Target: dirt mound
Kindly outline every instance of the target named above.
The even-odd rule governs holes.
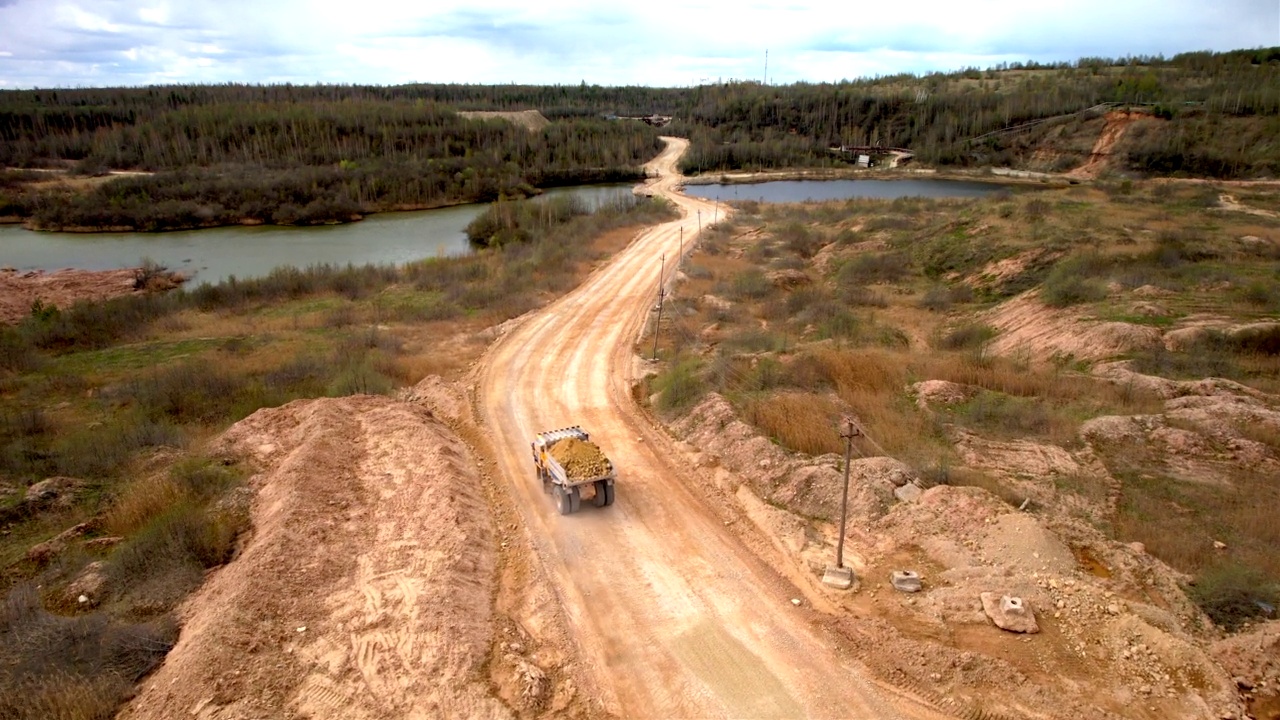
[[[19,272],[11,268],[0,269],[0,323],[15,323],[31,313],[33,303],[38,301],[66,309],[79,300],[99,300],[143,291],[134,287],[138,269],[128,269],[97,271],[67,269],[50,272],[39,271]],[[179,273],[165,273],[154,278],[161,285],[150,289],[172,289],[185,280]]]
[[[843,627],[844,638],[868,651],[859,657],[871,667],[894,674],[895,682],[961,703],[979,696],[983,707],[1026,717],[1032,707],[1037,717],[1239,717],[1242,710],[1231,678],[1215,665],[1192,632],[1204,622],[1199,610],[1187,600],[1180,585],[1187,580],[1139,548],[1108,540],[1095,528],[1059,511],[1020,512],[983,489],[940,485],[924,492],[917,502],[893,502],[892,489],[915,477],[911,469],[887,457],[854,461],[846,558],[863,582],[857,626]],[[742,504],[802,566],[819,574],[834,550],[840,476],[835,456],[813,458],[786,453],[739,419],[725,399],[711,394],[672,429],[698,452],[696,462],[732,472]],[[1088,447],[1075,451],[1023,441],[997,442],[962,432],[955,442],[965,464],[1013,480],[1020,487],[1043,491],[1042,509],[1055,500],[1054,479],[1106,473]],[[1011,642],[983,611],[982,594],[1019,596],[1033,610],[1042,632],[1033,639]],[[887,584],[891,570],[914,569],[924,574],[924,591],[907,597]],[[916,395],[946,401],[964,387],[936,384],[913,387]]]
[[[509,121],[516,125],[523,127],[532,132],[540,132],[551,123],[539,110],[525,110],[523,111],[465,111],[456,113],[461,117],[469,119],[500,119]]]
[[[509,717],[482,678],[493,635],[491,603],[495,561],[493,532],[467,448],[427,410],[382,396],[300,401],[258,412],[228,430],[214,450],[250,456],[259,472],[254,476],[253,530],[236,559],[215,573],[183,608],[184,629],[176,647],[121,716],[125,718],[392,717]]]
[[[939,486],[926,491],[918,504],[898,504],[856,537],[868,565],[867,577],[886,575],[891,568],[911,567],[924,570],[925,589],[904,604],[893,593],[876,603],[906,632],[943,633],[965,652],[967,675],[959,678],[945,665],[932,671],[942,694],[971,692],[990,683],[1005,703],[1034,707],[1053,718],[1136,716],[1127,705],[1137,700],[1157,708],[1159,717],[1223,717],[1241,710],[1231,681],[1184,628],[1195,626],[1201,616],[1181,596],[1176,575],[1154,559],[1124,545],[1106,541],[1094,530],[1065,520],[1016,511],[977,488]],[[983,611],[982,593],[1018,596],[1034,611],[1043,633],[1025,646],[1002,639]],[[1038,707],[1036,698],[1078,696],[1071,688],[1090,686],[1090,693],[1075,706]],[[1080,546],[1105,561],[1106,573],[1094,572],[1077,560]],[[922,646],[922,659],[940,655],[936,648]]]
[[[1236,678],[1242,689],[1263,693],[1274,697],[1280,694],[1280,619],[1260,624],[1252,629],[1219,641],[1212,646],[1211,653],[1221,666]]]
[[[1001,332],[990,344],[989,349],[996,354],[1010,356],[1024,355],[1033,360],[1047,360],[1055,356],[1069,357],[1085,361],[1101,360],[1137,350],[1158,346],[1161,342],[1161,333],[1157,328],[1120,322],[1101,322],[1089,320],[1079,311],[1053,309],[1041,303],[1033,290],[1004,303],[986,315],[986,322]]]
[[[567,438],[553,444],[549,449],[550,454],[561,464],[570,479],[579,480],[605,475],[611,471],[612,467],[609,461],[598,446],[593,443],[575,438]]]

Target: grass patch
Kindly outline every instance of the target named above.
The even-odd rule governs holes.
[[[21,585],[10,591],[0,607],[0,688],[0,717],[22,720],[93,720],[113,717],[117,706],[133,692],[135,682],[159,663],[177,638],[176,628],[171,622],[129,623],[111,620],[100,614],[65,618],[46,612],[33,585]]]
[[[740,403],[740,412],[745,419],[779,444],[791,450],[812,455],[843,452],[843,442],[836,427],[839,419],[838,409],[828,396],[809,393],[785,392],[763,397],[749,397]]]
[[[1272,608],[1280,606],[1280,585],[1255,568],[1234,562],[1225,562],[1210,566],[1196,577],[1194,583],[1188,589],[1188,594],[1215,623],[1229,631],[1234,631],[1246,622],[1258,619],[1269,619],[1275,611],[1267,612],[1263,606],[1264,602]]]

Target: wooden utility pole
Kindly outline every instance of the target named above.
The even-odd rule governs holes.
[[[663,279],[665,272],[665,254],[662,254],[660,262],[660,273],[658,281],[658,297],[659,301],[654,333],[654,346],[652,360],[657,361],[658,343],[665,291]]]
[[[843,560],[843,547],[847,522],[847,502],[849,486],[850,470],[853,440],[862,434],[860,430],[851,419],[846,418],[846,427],[840,436],[846,440],[846,448],[844,460],[844,481],[843,485],[841,517],[837,551],[836,568],[844,569]]]
[[[840,521],[835,565],[827,567],[823,577],[823,584],[841,590],[851,589],[854,582],[854,574],[852,568],[846,568],[843,563],[843,548],[847,526],[847,505],[851,466],[853,439],[861,435],[861,431],[851,418],[845,418],[845,426],[839,435],[846,441]]]

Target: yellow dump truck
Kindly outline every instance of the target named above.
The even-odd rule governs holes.
[[[614,503],[615,470],[611,462],[595,443],[591,442],[587,433],[577,426],[538,433],[531,444],[535,468],[544,491],[552,495],[560,514],[567,515],[579,510],[584,492],[596,507],[605,507]]]

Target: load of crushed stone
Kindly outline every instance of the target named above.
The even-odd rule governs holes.
[[[612,469],[611,463],[598,446],[593,443],[575,438],[567,438],[554,444],[549,448],[549,452],[561,465],[570,479],[579,480],[608,474]]]

